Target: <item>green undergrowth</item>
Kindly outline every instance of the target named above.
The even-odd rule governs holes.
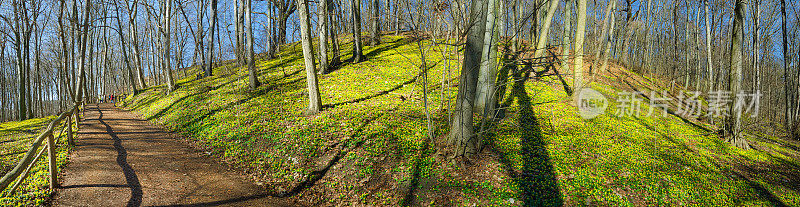
[[[25,154],[34,140],[47,126],[56,116],[49,116],[49,117],[30,119],[22,121],[0,123],[0,174],[4,175],[16,166],[19,161]],[[8,196],[0,197],[0,206],[42,206],[46,204],[52,193],[49,187],[49,171],[47,165],[47,155],[43,154],[39,159],[31,170],[29,176],[20,186],[17,190],[14,195]],[[57,165],[58,169],[63,169],[67,162],[68,154],[68,150],[66,146],[66,134],[61,134],[62,130],[56,130],[55,135],[59,138],[56,157]],[[56,129],[63,129],[63,127],[59,127]],[[11,189],[11,185],[7,188]]]
[[[246,70],[231,63],[218,66],[212,78],[179,80],[177,91],[167,94],[164,86],[155,86],[126,99],[126,107],[147,118],[185,135],[210,154],[252,175],[269,190],[279,193],[289,191],[313,171],[321,169],[340,151],[346,152],[309,188],[293,196],[307,204],[327,204],[396,206],[400,204],[474,206],[558,205],[577,206],[741,205],[750,206],[783,204],[793,206],[800,205],[797,183],[791,170],[798,171],[797,152],[781,144],[752,137],[751,141],[763,149],[746,151],[731,147],[712,134],[696,128],[673,116],[646,116],[649,107],[642,103],[640,116],[615,116],[615,96],[621,89],[598,83],[589,84],[612,100],[605,114],[590,120],[582,119],[556,79],[544,78],[509,84],[502,101],[505,113],[494,129],[483,133],[487,147],[482,153],[467,160],[452,162],[443,146],[448,123],[447,107],[452,105],[457,91],[457,56],[445,55],[454,48],[422,41],[429,69],[428,97],[434,137],[428,138],[422,78],[414,79],[421,72],[418,43],[400,37],[384,37],[384,44],[363,48],[369,61],[358,63],[346,63],[333,72],[318,76],[324,109],[321,113],[311,116],[302,115],[308,104],[304,69],[299,44],[284,46],[277,59],[257,61],[259,76],[264,85],[255,90],[248,90]],[[348,43],[341,48],[345,61],[351,49]],[[767,173],[753,173],[753,169],[767,170]],[[783,170],[768,171],[779,167]]]

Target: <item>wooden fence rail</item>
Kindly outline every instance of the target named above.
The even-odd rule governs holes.
[[[45,130],[35,139],[26,153],[13,169],[0,178],[0,192],[4,192],[9,185],[15,180],[18,180],[7,195],[11,195],[27,177],[31,169],[36,162],[41,156],[46,149],[48,157],[49,180],[50,188],[54,189],[58,186],[56,160],[56,151],[57,145],[53,131],[58,126],[61,121],[66,120],[66,124],[62,132],[67,130],[67,142],[70,147],[74,145],[72,129],[73,127],[73,120],[77,129],[79,120],[80,104],[76,104],[68,111],[61,113],[55,120],[51,121]],[[47,147],[38,150],[45,140],[47,140]]]

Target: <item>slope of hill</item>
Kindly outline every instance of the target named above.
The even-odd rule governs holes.
[[[30,119],[22,121],[16,121],[0,123],[0,175],[4,175],[16,166],[17,162],[24,156],[34,139],[56,116],[49,116],[49,117]],[[45,205],[52,193],[49,187],[46,152],[31,169],[28,178],[20,184],[14,195],[8,196],[6,191],[0,196],[0,206],[41,206]],[[65,144],[60,144],[57,148],[57,165],[60,169],[67,164],[68,148]],[[58,143],[62,143],[66,143],[66,131],[62,130],[54,134],[58,137]]]
[[[755,150],[741,150],[724,143],[718,137],[675,116],[645,116],[650,107],[644,102],[639,104],[643,113],[639,116],[618,116],[613,113],[620,106],[618,93],[643,86],[658,87],[658,83],[615,66],[588,85],[605,95],[611,102],[605,114],[589,120],[583,120],[555,77],[534,78],[510,84],[501,102],[506,109],[504,119],[485,134],[486,149],[466,163],[455,162],[447,156],[443,141],[448,128],[448,107],[456,93],[457,56],[449,56],[453,46],[435,45],[428,41],[422,42],[430,69],[427,88],[435,139],[428,139],[419,64],[419,45],[407,38],[386,36],[386,43],[364,49],[369,61],[355,64],[346,63],[336,71],[320,76],[320,90],[324,106],[323,112],[313,116],[302,116],[307,101],[301,51],[298,44],[286,45],[277,59],[257,62],[263,86],[254,91],[247,90],[247,69],[229,64],[219,66],[212,78],[180,80],[176,91],[167,94],[165,86],[155,86],[126,99],[125,106],[144,117],[184,134],[201,149],[245,173],[277,195],[288,196],[303,204],[328,206],[345,205],[394,206],[401,204],[447,206],[582,205],[599,206],[692,205],[779,205],[800,206],[800,157],[798,143],[771,137],[749,137]],[[340,50],[348,58],[350,47],[346,44]]]

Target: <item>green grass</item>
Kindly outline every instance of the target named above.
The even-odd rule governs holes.
[[[446,54],[453,49],[423,41],[429,67],[429,100],[436,137],[429,141],[422,98],[422,79],[403,85],[419,73],[419,51],[416,43],[397,37],[387,37],[384,44],[363,48],[370,61],[354,64],[348,63],[332,73],[319,76],[322,99],[326,106],[319,115],[302,116],[307,103],[302,57],[298,43],[286,46],[277,59],[257,62],[259,77],[265,85],[254,91],[247,90],[246,69],[230,65],[220,65],[212,78],[180,80],[178,90],[166,95],[164,86],[155,86],[127,99],[127,106],[143,116],[189,137],[208,152],[252,175],[275,191],[284,192],[298,184],[304,176],[323,164],[340,149],[351,149],[314,185],[295,196],[307,203],[333,203],[394,206],[407,201],[422,205],[499,206],[530,204],[625,206],[686,205],[767,206],[779,203],[800,207],[799,185],[792,172],[798,172],[798,153],[782,144],[752,137],[751,142],[763,149],[745,151],[730,146],[715,136],[693,127],[674,117],[618,117],[613,115],[617,103],[610,104],[606,114],[590,120],[582,120],[557,81],[546,78],[509,86],[503,102],[509,104],[504,119],[484,136],[489,147],[463,167],[447,158],[443,145],[448,126],[447,108],[456,93],[457,58]],[[612,86],[592,82],[591,87],[613,98],[619,90]],[[340,48],[345,59],[349,57],[350,44]],[[742,165],[767,172],[742,170]],[[643,104],[642,111],[646,114],[648,108]]]
[[[49,117],[31,119],[15,122],[8,122],[0,123],[0,173],[4,175],[16,166],[17,162],[23,157],[36,137],[56,116]],[[45,153],[35,164],[26,180],[20,186],[13,196],[0,197],[0,206],[41,206],[46,204],[52,193],[49,187],[49,172],[47,166],[47,156]],[[67,162],[68,152],[66,145],[66,134],[59,134],[63,128],[57,126],[55,133],[59,140],[56,152],[57,169],[63,169]]]

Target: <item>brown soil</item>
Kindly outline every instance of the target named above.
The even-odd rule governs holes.
[[[53,200],[53,206],[298,206],[286,200],[274,197],[242,174],[231,171],[200,151],[196,150],[182,141],[180,136],[167,132],[140,119],[128,112],[115,108],[110,104],[88,105],[74,151],[70,155],[70,162],[63,171],[62,183]]]

